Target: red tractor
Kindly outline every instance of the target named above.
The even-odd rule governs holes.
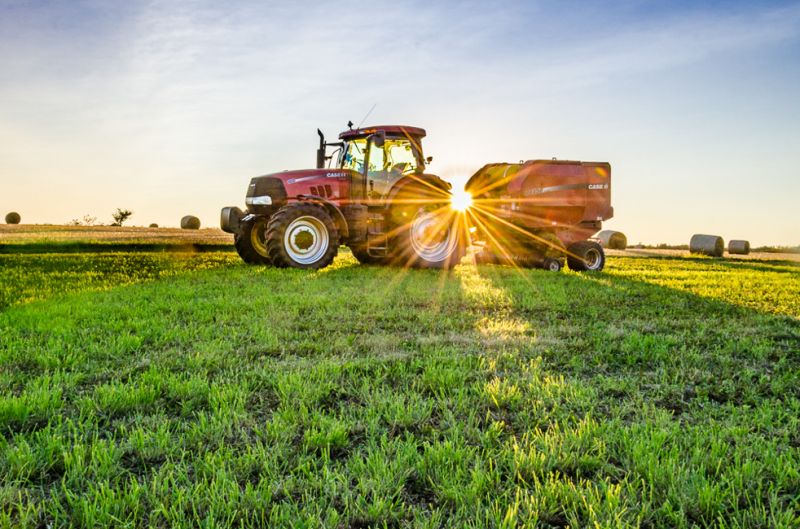
[[[326,142],[323,133],[318,130],[320,141],[317,157],[317,168],[276,173],[256,177],[251,180],[246,197],[247,212],[235,207],[222,208],[221,229],[235,235],[235,248],[245,262],[277,266],[316,269],[329,265],[337,254],[340,245],[348,245],[360,263],[394,263],[411,267],[445,268],[455,265],[464,256],[466,236],[462,214],[452,208],[451,185],[438,177],[424,172],[426,161],[420,143],[426,132],[420,128],[405,126],[381,126],[353,129],[349,122],[349,129],[339,135],[340,142]],[[328,148],[336,148],[329,156]]]
[[[452,193],[450,183],[423,171],[430,158],[424,158],[421,142],[426,133],[423,129],[409,126],[381,126],[353,129],[349,122],[349,129],[339,135],[340,142],[327,142],[319,129],[317,168],[268,174],[251,179],[246,198],[247,212],[233,206],[221,209],[221,228],[235,235],[235,248],[245,262],[278,266],[317,269],[331,264],[341,245],[348,245],[359,262],[446,269],[460,262],[470,238],[481,239],[484,244],[478,260],[561,270],[565,260],[573,270],[600,271],[606,259],[599,243],[589,240],[614,213],[610,205],[610,164],[538,160],[515,164],[488,164],[469,179],[465,191]]]

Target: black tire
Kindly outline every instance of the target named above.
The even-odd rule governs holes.
[[[234,236],[234,245],[237,252],[244,262],[251,264],[266,265],[271,263],[270,259],[267,252],[266,243],[267,218],[263,217],[257,217],[242,223],[240,232]]]
[[[448,269],[458,265],[466,252],[464,215],[449,208],[449,195],[446,191],[429,188],[418,185],[411,185],[404,189],[395,199],[396,203],[390,210],[389,218],[391,222],[390,257],[387,261],[396,266],[420,268]]]
[[[305,269],[319,269],[331,264],[338,252],[339,242],[338,231],[331,217],[323,207],[312,203],[295,202],[284,206],[271,217],[268,223],[266,233],[266,249],[272,264],[278,267],[291,267]]]
[[[576,271],[585,271],[598,272],[603,270],[605,262],[605,256],[603,248],[599,243],[592,241],[582,241],[568,246],[567,263],[570,269]]]
[[[555,272],[560,272],[563,267],[563,260],[554,258],[548,257],[543,260],[542,264],[542,268],[548,271]]]

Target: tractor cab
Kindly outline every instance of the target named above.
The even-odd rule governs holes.
[[[370,200],[384,200],[396,183],[405,176],[423,174],[426,160],[423,155],[421,141],[426,133],[422,128],[403,126],[378,126],[366,128],[351,129],[338,135],[341,142],[326,143],[320,132],[320,148],[318,152],[318,166],[324,167],[327,160],[329,165],[334,164],[338,168],[348,170],[359,175],[357,187],[362,187],[360,195]],[[339,147],[331,156],[326,155],[325,148],[331,146]]]

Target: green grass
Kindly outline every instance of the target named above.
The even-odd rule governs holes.
[[[161,252],[145,253],[134,252],[73,254],[44,253],[0,254],[0,310],[14,303],[25,303],[71,292],[110,289],[123,285],[175,275],[182,272],[214,268],[239,262],[238,256],[228,253],[179,253],[169,254]]]
[[[797,527],[800,523],[800,270],[795,263],[673,258],[613,258],[604,274],[586,275],[463,265],[451,273],[360,266],[346,253],[330,269],[310,272],[244,266],[231,253],[197,254],[0,255],[3,299],[0,329],[0,526],[316,527]]]

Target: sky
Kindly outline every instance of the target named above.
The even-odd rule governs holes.
[[[800,245],[800,2],[643,2],[534,2],[411,1],[375,2],[228,1],[142,2],[0,0],[0,213],[19,211],[25,223],[63,224],[88,214],[107,224],[118,206],[134,212],[128,224],[177,226],[183,214],[196,214],[206,226],[217,226],[221,206],[242,205],[250,177],[282,170],[314,167],[318,126],[332,139],[349,121],[365,124],[405,124],[426,128],[425,152],[435,158],[429,169],[459,186],[485,163],[547,158],[610,162],[612,166],[612,199],[616,214],[604,227],[625,232],[630,243],[687,243],[692,233],[713,233],[727,239],[749,239],[753,245]]]

